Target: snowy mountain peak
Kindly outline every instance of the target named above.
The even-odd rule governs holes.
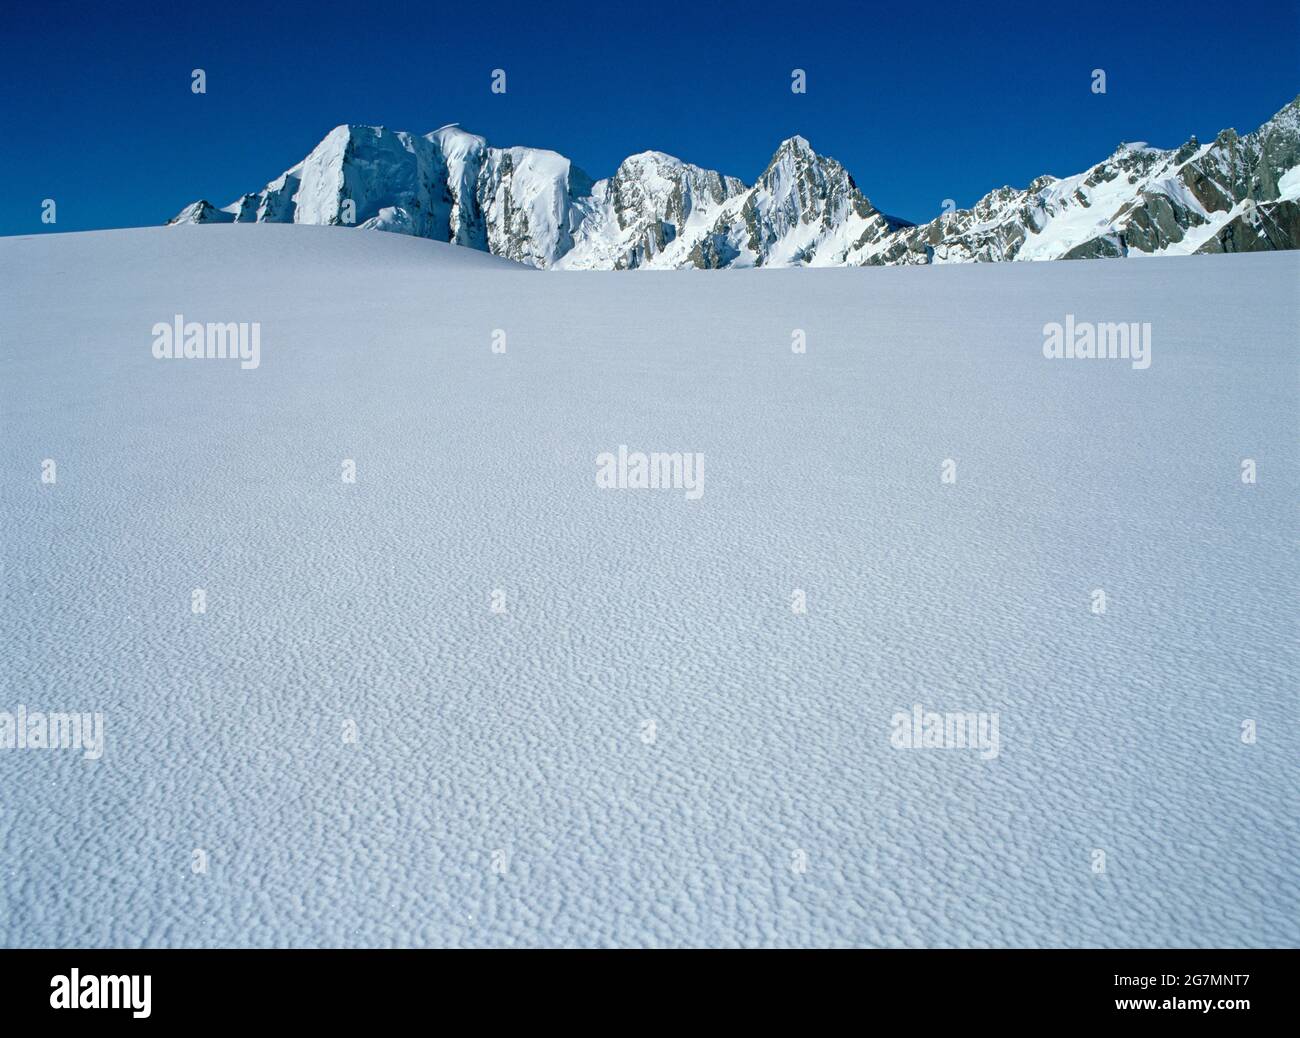
[[[1261,126],[1257,132],[1265,135],[1280,132],[1288,132],[1295,133],[1300,132],[1300,94]]]
[[[448,124],[426,135],[428,140],[438,145],[444,152],[453,151],[459,153],[466,153],[487,148],[487,139],[464,130],[456,124]]]
[[[863,254],[863,262],[953,262],[1123,257],[1133,255],[1251,251],[1300,248],[1300,186],[1294,172],[1300,165],[1300,99],[1296,99],[1252,134],[1241,137],[1232,129],[1224,130],[1207,146],[1194,137],[1175,150],[1134,143],[1122,145],[1103,162],[1069,178],[1039,177],[1022,192],[1006,187],[985,196],[970,209],[947,214]]]
[[[656,150],[648,150],[626,157],[620,165],[619,170],[649,166],[663,166],[678,167],[684,165],[683,161],[673,156]]]
[[[622,160],[612,177],[595,181],[558,152],[526,147],[497,148],[452,122],[423,136],[372,126],[344,124],[332,129],[307,157],[262,188],[218,209],[203,199],[186,206],[169,223],[287,222],[359,226],[453,242],[539,267],[605,269],[929,263],[1107,257],[1300,248],[1300,101],[1298,96],[1256,130],[1243,136],[1228,128],[1205,146],[1193,137],[1176,149],[1165,150],[1140,141],[1121,143],[1105,160],[1074,176],[1041,175],[1022,190],[1007,186],[989,192],[969,209],[947,212],[919,227],[885,216],[874,207],[839,161],[819,153],[799,134],[782,141],[753,186],[659,151],[643,151]]]
[[[816,158],[816,153],[809,141],[801,135],[794,135],[782,141],[778,147],[776,155],[788,154],[804,156],[810,158]]]
[[[570,269],[628,269],[646,266],[680,266],[688,244],[706,229],[722,206],[746,189],[741,180],[686,163],[662,152],[648,151],[625,158],[612,177],[593,184],[590,198],[585,201],[586,217],[576,234],[573,250],[559,259],[556,265]]]
[[[779,145],[760,177],[758,183],[772,185],[782,180],[788,180],[811,168],[819,168],[828,172],[834,167],[833,175],[838,177],[844,170],[835,160],[823,157],[817,154],[805,138],[797,136],[786,139]]]

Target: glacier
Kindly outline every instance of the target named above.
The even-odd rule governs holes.
[[[577,175],[558,157],[494,157],[495,215],[465,196],[488,162],[477,139],[446,130],[443,144],[373,140],[374,156],[409,155],[406,185],[349,180],[379,219],[451,172],[452,206],[406,213],[466,248],[415,236],[262,222],[0,238],[0,602],[0,709],[103,713],[103,751],[0,749],[0,944],[23,947],[250,946],[1294,946],[1300,942],[1295,510],[1299,253],[1151,257],[1135,263],[994,263],[837,269],[558,275],[503,257],[474,246],[523,221],[580,244],[588,226],[549,192]],[[152,357],[150,328],[174,317],[260,325],[261,365]],[[1043,326],[1077,319],[1151,323],[1152,365],[1044,358]],[[601,490],[596,458],[621,446],[705,456],[706,492]],[[745,195],[734,183],[674,166],[675,175],[602,188],[684,225]],[[305,166],[247,205],[331,207],[337,182]],[[926,714],[997,721],[992,754],[923,739]],[[605,256],[665,254],[628,224]],[[831,213],[872,224],[851,194],[827,193]],[[915,715],[920,736],[896,739],[897,718]]]

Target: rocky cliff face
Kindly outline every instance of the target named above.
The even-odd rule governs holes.
[[[561,258],[558,265],[574,269],[629,269],[654,265],[679,241],[693,239],[722,204],[746,190],[740,180],[694,166],[659,152],[644,152],[625,159],[613,177],[596,183],[585,205],[586,216],[580,227],[573,250]]]
[[[540,267],[591,269],[776,266],[837,266],[1119,257],[1136,254],[1252,251],[1300,248],[1300,104],[1299,97],[1257,130],[1243,136],[1228,128],[1204,146],[1193,137],[1176,150],[1124,143],[1104,161],[1072,177],[1041,176],[1023,189],[999,187],[967,210],[955,210],[917,227],[879,213],[838,161],[818,154],[802,136],[784,140],[753,186],[655,151],[629,156],[611,178],[595,182],[563,156],[540,148],[491,148],[484,139],[450,125],[422,137],[377,127],[339,126],[304,160],[262,188],[220,209],[203,199],[186,207],[170,223],[277,222],[354,225],[453,242]]]

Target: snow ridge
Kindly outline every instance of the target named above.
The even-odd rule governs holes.
[[[1300,248],[1300,96],[1255,131],[1242,137],[1229,128],[1204,146],[1194,138],[1169,151],[1140,142],[1123,143],[1107,159],[1072,177],[1041,176],[1024,189],[997,188],[968,209],[949,212],[919,227],[877,211],[839,161],[818,154],[801,135],[783,141],[754,185],[652,150],[625,158],[612,177],[594,182],[568,159],[553,151],[524,147],[496,148],[453,123],[422,136],[375,126],[337,126],[305,159],[262,188],[219,209],[202,199],[184,208],[170,224],[265,222],[360,226],[451,242],[537,267],[592,270],[882,265],[1124,257]]]

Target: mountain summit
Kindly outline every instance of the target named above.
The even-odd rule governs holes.
[[[1175,150],[1127,142],[1099,164],[1071,177],[1041,176],[1023,189],[999,187],[967,210],[953,210],[919,227],[888,217],[874,207],[839,161],[818,154],[801,135],[783,141],[754,185],[652,150],[625,158],[612,177],[594,182],[568,159],[552,151],[524,147],[498,148],[452,124],[423,136],[378,127],[345,125],[335,128],[305,159],[263,187],[219,209],[204,199],[187,206],[168,223],[261,222],[351,225],[452,242],[542,268],[592,269],[838,266],[1120,257],[1135,254],[1187,254],[1300,248],[1300,103],[1299,97],[1254,132],[1241,136],[1229,128],[1203,146],[1194,137]]]

